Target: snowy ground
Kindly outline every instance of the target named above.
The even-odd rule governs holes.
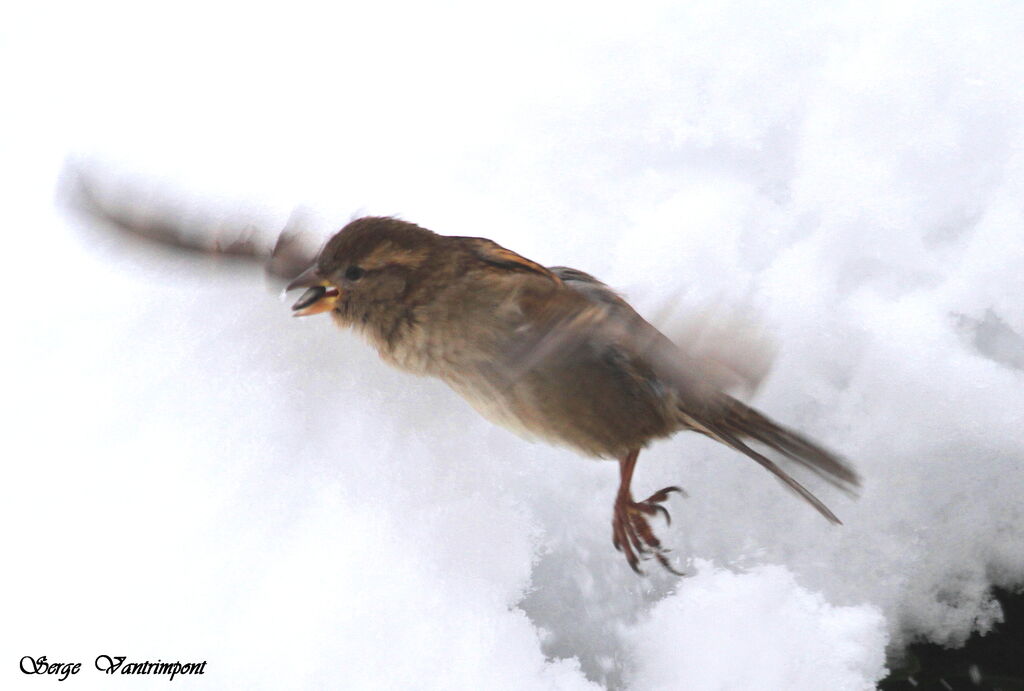
[[[117,686],[90,667],[96,655],[209,661],[205,677],[174,679],[185,688],[511,688],[862,689],[885,676],[885,655],[916,636],[955,644],[1001,617],[989,587],[1024,585],[1024,49],[1024,7],[1017,3],[691,3],[621,11],[589,4],[488,7],[409,2],[328,10],[299,2],[275,12],[255,5],[85,3],[18,11],[0,26],[0,73],[7,101],[0,119],[0,189],[4,190],[8,336],[4,340],[3,621],[4,687],[39,682],[13,669],[23,654],[85,662],[76,687]],[[610,505],[617,479],[615,467],[525,442],[487,424],[442,385],[388,370],[365,345],[324,320],[294,320],[258,274],[139,254],[69,222],[52,208],[54,177],[68,152],[88,154],[215,206],[248,200],[282,222],[294,202],[314,205],[329,229],[360,213],[397,214],[446,234],[487,235],[537,261],[582,267],[623,290],[649,316],[739,303],[755,311],[779,348],[774,368],[753,403],[852,457],[867,480],[860,501],[821,492],[847,525],[833,529],[746,459],[690,434],[657,445],[640,457],[637,492],[681,482],[691,498],[672,500],[673,527],[660,530],[693,577],[634,576],[610,545]],[[132,688],[167,685],[160,677],[124,680]]]

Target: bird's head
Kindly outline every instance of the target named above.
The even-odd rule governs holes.
[[[321,250],[314,264],[290,283],[286,290],[305,288],[304,292],[292,307],[294,316],[305,316],[331,311],[344,322],[368,321],[378,314],[389,312],[400,303],[427,264],[442,237],[417,225],[388,217],[364,217],[351,222],[329,240]]]

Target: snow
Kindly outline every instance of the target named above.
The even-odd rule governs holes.
[[[877,678],[884,668],[885,637],[879,610],[867,607],[836,607],[798,585],[789,570],[779,566],[758,566],[743,573],[714,569],[705,561],[683,589],[657,603],[647,619],[628,632],[626,648],[636,668],[635,677],[628,679],[632,687],[648,689],[711,688],[818,689],[863,687],[865,680]]]
[[[96,655],[209,661],[205,676],[174,679],[189,688],[870,688],[885,675],[885,657],[916,637],[955,645],[1001,619],[989,588],[1024,586],[1024,309],[1024,92],[1024,9],[1015,3],[736,3],[620,7],[387,3],[347,6],[186,3],[158,10],[115,1],[20,9],[0,30],[0,79],[18,107],[5,108],[0,132],[0,180],[6,212],[5,473],[0,499],[7,566],[3,580],[3,659],[32,655],[85,663],[73,683],[90,688],[110,685],[91,665]],[[624,290],[639,309],[670,331],[711,305],[753,314],[774,345],[774,366],[752,400],[760,409],[847,454],[866,478],[859,501],[815,487],[846,525],[832,528],[746,459],[692,434],[657,444],[640,456],[636,492],[682,483],[690,497],[670,501],[673,525],[658,530],[690,577],[633,576],[609,540],[616,467],[522,440],[485,422],[443,385],[389,370],[364,343],[322,319],[294,320],[256,271],[164,257],[81,227],[53,209],[54,179],[68,152],[96,156],[116,178],[166,188],[212,209],[251,206],[281,225],[296,202],[317,208],[325,232],[362,213],[397,214],[443,233],[488,236],[539,262],[577,266]],[[2,686],[19,688],[28,679],[8,665]],[[136,677],[131,687],[166,684],[166,679]]]

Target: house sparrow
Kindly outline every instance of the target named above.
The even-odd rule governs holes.
[[[612,512],[613,544],[639,574],[641,559],[651,557],[676,574],[648,519],[659,514],[671,520],[663,502],[679,487],[667,487],[638,502],[631,493],[631,481],[640,450],[653,441],[686,430],[697,431],[752,458],[833,523],[841,522],[819,499],[751,444],[755,442],[849,492],[859,485],[858,475],[844,460],[728,395],[697,359],[684,352],[634,311],[617,293],[587,273],[566,267],[547,268],[485,238],[445,236],[392,217],[365,217],[354,220],[328,240],[307,268],[286,287],[305,290],[292,307],[295,317],[328,313],[339,326],[359,331],[388,363],[415,374],[437,377],[454,389],[485,417],[528,438],[567,446],[586,456],[618,460],[621,479]],[[300,257],[293,253],[280,262],[281,240],[270,250],[249,238],[223,243],[190,239],[171,224],[143,223],[105,207],[92,195],[86,195],[86,210],[120,227],[187,249],[268,257],[271,273],[296,272]]]

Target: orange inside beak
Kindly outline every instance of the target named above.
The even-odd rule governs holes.
[[[306,290],[292,307],[293,315],[297,317],[312,315],[332,310],[340,296],[340,291],[336,287],[328,285],[314,285]]]

